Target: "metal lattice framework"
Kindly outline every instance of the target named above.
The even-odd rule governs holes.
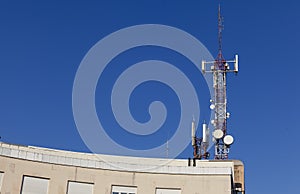
[[[236,55],[234,60],[230,61],[226,61],[223,56],[222,51],[222,41],[223,19],[221,13],[220,7],[219,5],[218,18],[218,39],[219,47],[218,54],[217,58],[213,61],[205,62],[207,61],[202,61],[202,69],[203,73],[209,72],[213,74],[213,80],[214,96],[210,103],[212,103],[211,108],[214,112],[214,120],[212,120],[212,124],[214,125],[213,138],[215,145],[215,159],[228,159],[229,148],[233,141],[233,137],[227,134],[227,119],[229,118],[229,114],[227,111],[226,81],[226,76],[228,72],[233,72],[238,73],[238,56]],[[230,63],[234,63],[234,69],[230,71]],[[208,65],[211,67],[207,68],[207,66]]]

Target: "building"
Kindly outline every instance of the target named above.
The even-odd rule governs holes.
[[[0,194],[7,194],[98,194],[221,194],[244,193],[244,167],[242,161],[232,160],[196,160],[196,166],[188,166],[188,160],[180,159],[169,160],[163,159],[144,158],[117,156],[99,155],[87,153],[82,153],[28,146],[21,146],[4,143],[0,143]]]

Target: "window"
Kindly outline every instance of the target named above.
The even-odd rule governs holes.
[[[157,188],[156,190],[156,194],[181,194],[181,189],[166,189],[158,188],[160,189]]]
[[[93,194],[93,190],[94,184],[92,183],[87,183],[77,182],[69,181],[68,184],[68,190],[67,194]]]
[[[48,192],[48,188],[49,180],[50,179],[37,177],[23,176],[23,180],[22,185],[21,194],[47,194]]]
[[[0,172],[0,192],[1,190],[2,184],[4,173],[2,172]]]
[[[112,186],[112,194],[137,194],[137,187],[123,186]]]

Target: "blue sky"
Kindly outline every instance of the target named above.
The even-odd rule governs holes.
[[[88,152],[88,148],[81,139],[74,121],[72,109],[72,92],[74,79],[78,68],[86,53],[100,40],[111,33],[126,27],[142,24],[161,24],[175,27],[184,30],[200,40],[215,58],[217,51],[217,13],[218,1],[172,1],[168,0],[152,1],[113,1],[71,1],[67,2],[55,1],[44,3],[33,1],[1,1],[0,6],[0,92],[0,134],[2,141],[16,144],[29,145]],[[298,190],[299,154],[297,139],[300,127],[298,120],[300,105],[299,73],[300,68],[297,59],[299,55],[300,5],[299,1],[248,1],[229,0],[221,2],[225,28],[223,34],[223,53],[226,59],[231,59],[237,52],[240,57],[240,71],[238,76],[228,75],[228,109],[232,116],[229,120],[228,128],[235,138],[235,142],[231,149],[230,158],[244,160],[246,171],[246,188],[248,193],[293,193]],[[140,103],[139,90],[133,96],[139,106],[133,107],[133,115],[142,122],[147,121],[147,114],[141,109],[146,103]],[[152,95],[156,88],[149,88],[148,94],[152,99],[169,98],[175,94],[162,87],[157,93],[162,95]],[[151,55],[163,58],[166,56],[179,57],[167,51],[164,55],[159,51],[145,49],[137,54],[141,58]],[[209,114],[208,103],[209,96],[203,96],[200,119],[206,119]],[[178,156],[182,158],[191,157],[192,151],[190,146]],[[170,118],[175,123],[178,115],[172,113]],[[164,140],[158,138],[152,145],[155,145]],[[176,98],[172,98],[169,106],[176,102]],[[96,104],[101,107],[101,101],[96,99]],[[130,53],[125,61],[131,62]],[[207,88],[203,87],[203,94],[207,93]],[[137,146],[133,143],[126,146]],[[193,68],[186,70],[193,72]],[[172,112],[177,112],[176,107]]]

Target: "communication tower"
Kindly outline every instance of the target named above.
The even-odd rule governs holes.
[[[210,121],[214,128],[212,134],[215,147],[215,153],[214,158],[220,160],[227,159],[228,157],[230,145],[233,143],[234,139],[231,135],[228,134],[227,124],[227,120],[230,115],[227,111],[226,83],[226,77],[227,73],[231,72],[238,73],[238,55],[235,55],[235,59],[228,61],[224,59],[222,52],[222,41],[223,19],[221,15],[221,10],[219,4],[218,15],[218,55],[214,61],[202,61],[201,69],[203,74],[208,73],[213,73],[213,82],[214,94],[213,99],[210,100],[211,104],[210,109],[214,111],[214,118]],[[207,128],[207,124],[203,124],[203,138],[197,138],[194,131],[195,131],[195,124],[193,120],[192,127],[192,143],[194,150],[194,159],[199,159],[206,158],[207,155],[209,155],[207,151],[208,145],[209,129]],[[230,65],[234,67],[231,69]]]

